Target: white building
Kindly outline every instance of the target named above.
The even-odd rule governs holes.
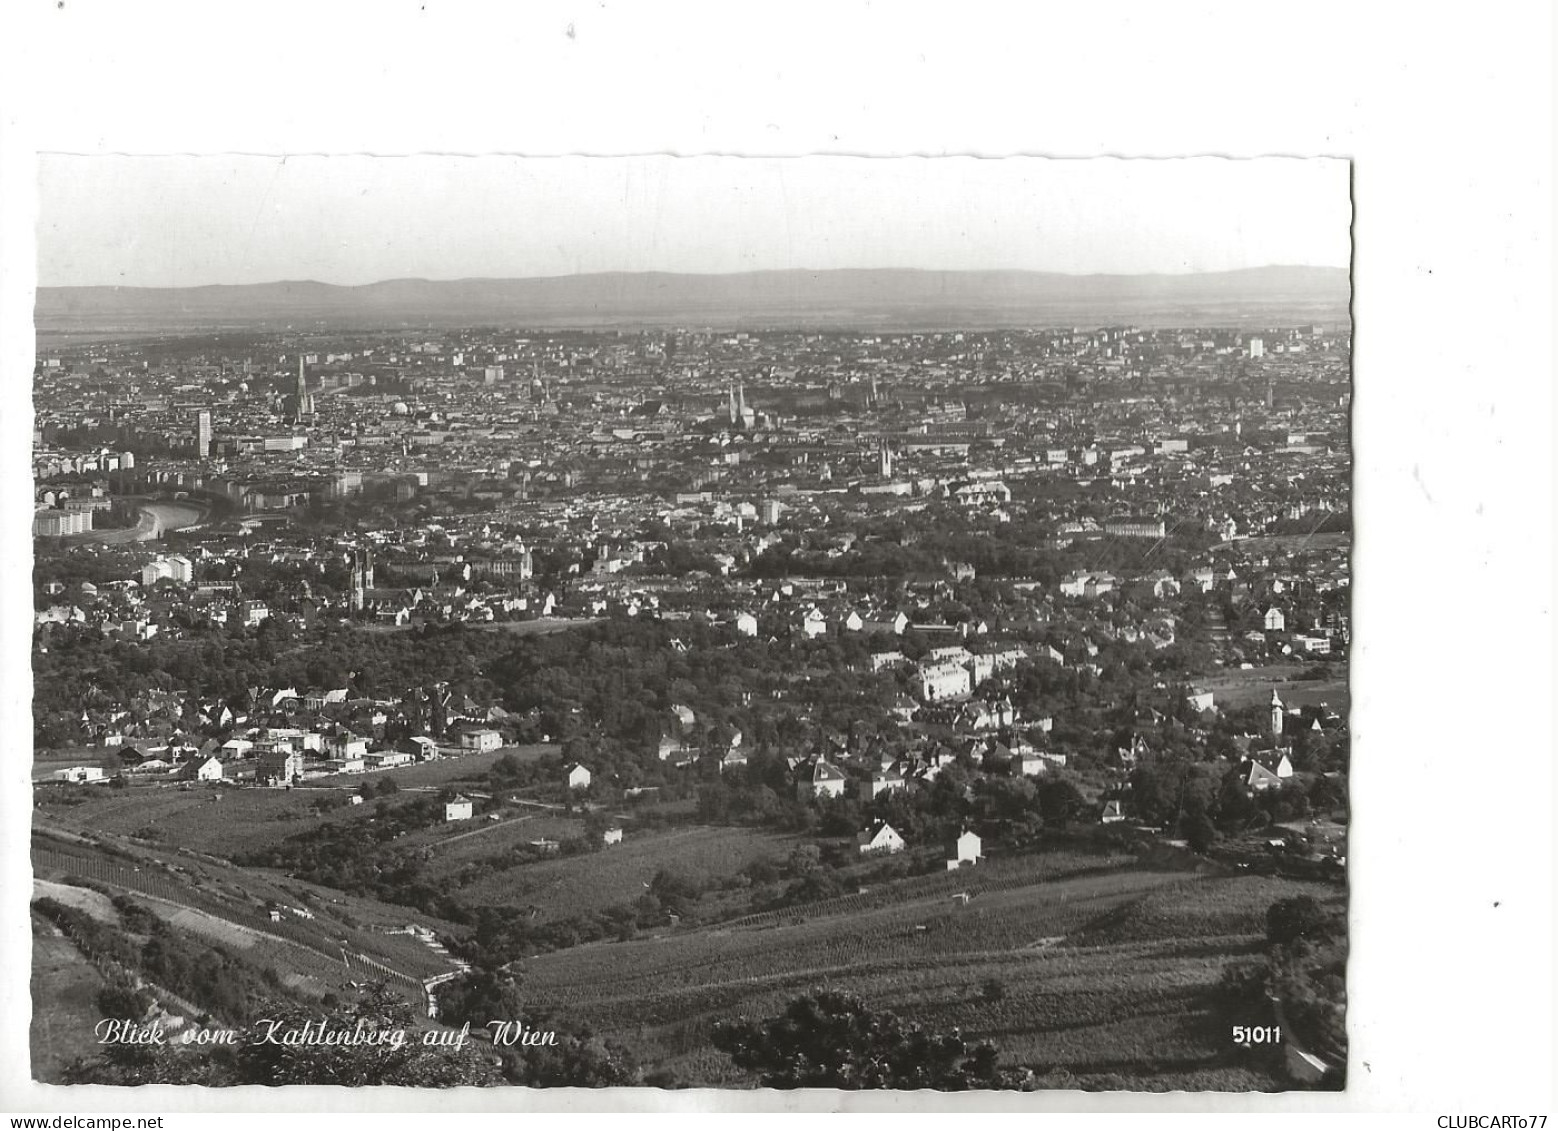
[[[856,835],[860,854],[894,854],[904,850],[906,843],[900,834],[885,822],[876,822],[872,827]]]
[[[921,697],[926,703],[935,702],[968,695],[972,689],[970,670],[960,664],[949,663],[924,667],[919,672]]]
[[[461,751],[483,753],[499,749],[502,745],[502,739],[500,731],[489,729],[462,732],[460,736]]]
[[[104,772],[100,767],[92,766],[76,766],[57,771],[53,775],[54,780],[63,782],[82,783],[96,782],[106,780]]]
[[[581,764],[574,763],[566,768],[566,782],[570,789],[580,790],[588,788],[592,780],[592,776],[589,770]]]
[[[879,770],[873,773],[869,785],[869,797],[874,798],[882,793],[905,788],[905,780],[901,774],[893,770]]]
[[[947,862],[948,871],[970,864],[977,863],[982,857],[982,842],[980,837],[971,831],[964,831],[955,842],[952,855]]]
[[[819,756],[797,784],[797,796],[802,800],[817,797],[839,797],[843,795],[846,783],[846,776],[838,769]]]
[[[445,808],[445,822],[451,822],[471,819],[473,812],[473,803],[471,799],[461,794],[446,803]]]

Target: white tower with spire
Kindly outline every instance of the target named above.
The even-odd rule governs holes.
[[[1270,720],[1272,737],[1274,741],[1282,736],[1283,728],[1284,705],[1275,689],[1273,689],[1270,704]]]

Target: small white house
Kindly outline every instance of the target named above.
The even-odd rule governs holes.
[[[463,795],[459,795],[445,803],[445,822],[451,822],[471,819],[473,812],[473,803],[471,799]]]
[[[982,858],[982,840],[975,832],[965,830],[955,841],[952,857],[948,859],[947,866],[949,870],[976,863]]]
[[[1264,616],[1264,627],[1266,631],[1281,632],[1285,630],[1285,616],[1281,609],[1273,606],[1267,610]]]
[[[1191,709],[1197,712],[1211,711],[1215,709],[1215,702],[1214,693],[1209,691],[1202,692],[1198,691],[1186,696],[1186,700]]]
[[[749,612],[743,612],[736,617],[735,624],[736,631],[740,634],[750,637],[756,637],[758,630],[757,618]]]
[[[887,823],[879,821],[856,836],[860,854],[893,854],[903,851],[906,846],[904,839]]]
[[[592,780],[592,776],[589,770],[580,763],[572,763],[565,769],[567,786],[571,789],[580,790],[588,788]]]
[[[602,843],[607,846],[621,843],[623,839],[623,829],[619,827],[613,827],[605,830],[602,835]]]
[[[186,780],[205,781],[221,781],[224,777],[224,767],[220,760],[214,757],[207,757],[202,759],[197,759],[186,764],[180,776]]]

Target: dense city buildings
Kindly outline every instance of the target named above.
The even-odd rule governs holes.
[[[1111,948],[1115,896],[1064,928],[1056,883],[1091,892],[1099,867],[1129,900],[1208,867],[1231,877],[1228,896],[1250,927],[1276,899],[1340,900],[1346,872],[1350,332],[1333,324],[889,332],[681,327],[651,329],[258,332],[91,340],[46,347],[35,374],[35,740],[40,874],[155,895],[111,853],[151,869],[172,851],[225,860],[248,894],[158,888],[159,896],[274,934],[276,973],[307,1001],[344,991],[323,958],[386,976],[434,1028],[468,1017],[472,979],[518,970],[542,1003],[569,1001],[597,1026],[617,1016],[595,1000],[615,977],[584,943],[611,943],[624,970],[649,957],[629,948],[713,945],[734,970],[767,965],[802,989],[818,950],[865,930],[869,948],[932,947],[944,915],[978,916],[982,900],[1011,899],[1017,935],[978,919],[976,946],[1002,955],[983,990],[951,989],[946,1000],[1018,993],[1044,976],[1045,941],[1075,931]],[[1343,1060],[1340,1002],[1293,988],[1286,1061],[1221,1049],[1204,1055],[1213,1087],[1334,1086]],[[708,1082],[708,1036],[676,1035],[648,999],[612,1007],[654,1035],[636,1056],[650,1070]],[[1007,1053],[985,1086],[1060,1086],[1046,1051]],[[797,915],[762,955],[705,933],[764,916]],[[898,1006],[942,1028],[981,1024],[920,996]],[[1134,1080],[1198,1087],[1186,1071],[1143,1062]],[[330,919],[329,900],[344,892],[372,930]],[[1051,1049],[1037,1012],[1014,1015],[1032,1050]],[[1242,998],[1209,989],[1186,1009],[1221,1011]],[[1123,1017],[1140,1004],[1127,982],[1107,983]],[[683,1004],[710,1025],[727,1015],[700,998]],[[1076,1062],[1088,1085],[1108,1086],[1106,1070]],[[1288,979],[1321,979],[1320,965],[1284,968]]]

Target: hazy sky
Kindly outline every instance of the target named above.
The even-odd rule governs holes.
[[[1077,273],[1189,272],[1279,264],[1348,265],[1351,215],[1347,163],[1339,160],[1080,160],[939,158],[586,158],[303,156],[68,157],[40,155],[39,284],[170,286],[308,279],[348,285],[394,278],[524,277],[612,271],[729,272],[760,269],[863,267],[1038,270]]]

